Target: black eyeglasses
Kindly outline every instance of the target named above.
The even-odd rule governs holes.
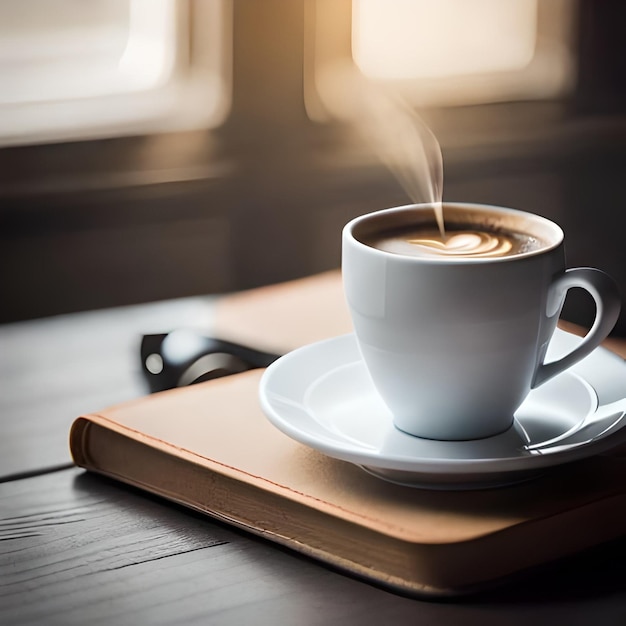
[[[181,387],[253,369],[266,367],[277,359],[279,355],[260,351],[231,342],[209,337],[188,329],[181,329],[161,334],[148,334],[143,336],[140,349],[143,373],[147,378],[151,393],[177,387]]]

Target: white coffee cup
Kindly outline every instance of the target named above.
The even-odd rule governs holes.
[[[445,203],[443,218],[485,224],[489,227],[524,233],[539,242],[536,249],[506,257],[486,257],[410,256],[382,250],[366,243],[373,234],[389,229],[435,222],[432,205],[409,205],[366,214],[347,223],[342,234],[342,270],[345,293],[360,351],[376,388],[391,411],[396,427],[410,434],[430,439],[459,440],[482,438],[506,431],[512,424],[514,414],[530,391],[589,355],[609,333],[619,317],[620,297],[614,281],[602,271],[586,267],[566,270],[562,230],[558,225],[540,216],[511,209],[473,204]],[[554,332],[568,289],[580,286],[591,294],[596,304],[596,318],[591,330],[577,348],[556,362],[544,363],[547,347]]]

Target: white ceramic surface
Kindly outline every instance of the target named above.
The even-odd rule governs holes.
[[[354,335],[346,335],[297,349],[274,362],[265,372],[260,383],[260,397],[263,410],[274,425],[292,438],[332,457],[351,462],[384,479],[409,485],[430,488],[461,489],[496,486],[527,479],[554,466],[581,459],[607,450],[626,441],[626,361],[600,347],[572,368],[532,391],[516,413],[513,426],[503,433],[492,437],[467,441],[445,441],[424,439],[409,435],[394,426],[390,411],[375,389],[362,359]],[[549,359],[555,358],[573,349],[581,340],[557,329],[549,351]]]
[[[613,281],[601,271],[589,268],[565,269],[562,229],[545,218],[510,209],[464,204],[445,203],[444,218],[463,223],[479,212],[492,227],[522,231],[544,242],[540,249],[510,257],[494,258],[417,257],[382,251],[363,242],[370,232],[433,221],[433,206],[415,205],[379,211],[354,219],[344,227],[342,243],[342,270],[346,298],[363,358],[375,385],[391,411],[397,427],[411,434],[432,439],[453,440],[481,438],[505,431],[512,423],[514,413],[533,387],[537,387],[591,352],[611,331],[619,313],[619,297]],[[583,287],[595,298],[598,313],[595,324],[584,342],[558,362],[544,365],[544,355],[555,328],[568,288]]]

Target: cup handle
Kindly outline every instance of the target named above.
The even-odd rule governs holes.
[[[548,300],[547,313],[550,318],[559,313],[567,292],[570,288],[577,287],[583,288],[590,293],[596,303],[596,315],[593,325],[582,341],[573,351],[556,361],[548,363],[541,363],[536,372],[532,388],[536,388],[590,354],[610,333],[618,319],[621,307],[619,290],[614,280],[604,272],[593,268],[576,268],[567,270],[553,282]]]

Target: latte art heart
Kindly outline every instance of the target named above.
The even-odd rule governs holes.
[[[510,253],[513,243],[509,237],[494,233],[475,231],[466,231],[435,238],[429,237],[409,239],[408,243],[422,248],[424,253],[438,255],[460,257],[494,257],[505,256]]]
[[[527,254],[541,249],[546,244],[530,233],[499,227],[487,228],[480,224],[463,224],[451,223],[446,226],[446,231],[442,234],[438,227],[430,225],[420,226],[407,225],[374,231],[363,237],[363,243],[383,251],[399,255],[444,260],[480,260],[497,259]]]

